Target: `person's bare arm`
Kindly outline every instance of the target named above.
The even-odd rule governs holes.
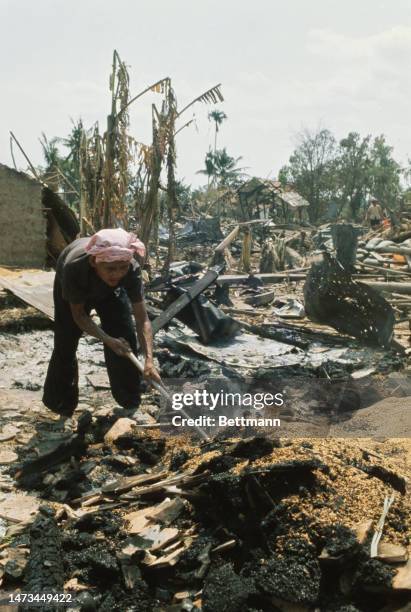
[[[129,344],[122,338],[114,338],[105,333],[103,329],[93,322],[92,318],[87,314],[84,308],[84,304],[78,304],[70,303],[71,312],[76,325],[84,332],[100,340],[118,355],[122,356],[126,356],[129,351],[131,350]]]
[[[153,358],[153,340],[151,324],[147,314],[144,301],[132,303],[132,308],[136,323],[137,336],[141,348],[145,356],[145,363],[144,374],[145,378],[150,378],[158,382],[162,381],[154,365]]]

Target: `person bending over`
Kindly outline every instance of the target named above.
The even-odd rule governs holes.
[[[136,409],[140,403],[140,375],[136,368],[126,356],[130,350],[137,354],[137,341],[131,315],[134,315],[139,343],[145,357],[144,378],[160,381],[160,377],[153,364],[152,333],[144,302],[144,295],[140,269],[134,254],[144,257],[145,248],[135,235],[120,229],[104,229],[89,237],[77,239],[66,247],[58,258],[53,292],[55,317],[54,334],[54,346],[44,386],[43,402],[47,408],[63,417],[71,418],[78,403],[78,365],[76,355],[79,339],[84,332],[104,342],[105,361],[113,397],[124,409]],[[99,316],[101,327],[94,323],[89,314],[94,308]]]

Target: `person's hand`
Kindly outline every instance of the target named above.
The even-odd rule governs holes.
[[[157,382],[161,384],[161,378],[151,359],[146,359],[145,361],[144,372],[144,377],[148,382],[153,381]]]
[[[107,346],[114,352],[118,355],[122,357],[126,357],[128,353],[131,353],[131,348],[127,341],[123,338],[116,338],[112,337],[106,341]]]

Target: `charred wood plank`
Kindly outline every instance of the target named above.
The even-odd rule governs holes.
[[[359,465],[358,467],[370,476],[377,478],[386,484],[390,485],[394,489],[403,495],[405,495],[407,491],[407,487],[409,483],[407,478],[381,465],[377,465]]]
[[[21,483],[30,478],[30,476],[35,475],[59,464],[69,460],[73,457],[78,459],[86,454],[87,446],[83,434],[76,434],[71,439],[63,441],[57,448],[23,464],[21,469],[17,472],[16,476]]]
[[[62,593],[64,590],[64,575],[63,558],[60,531],[54,518],[52,510],[46,508],[41,510],[30,529],[30,554],[25,573],[25,589],[28,592],[39,593]],[[28,610],[46,610],[50,612],[59,608],[52,605],[45,605],[44,607],[24,608]]]
[[[211,269],[206,272],[207,273],[191,287],[176,299],[162,314],[152,321],[152,330],[154,334],[165,326],[169,322],[186,306],[191,302],[214,282],[218,276],[218,270]]]

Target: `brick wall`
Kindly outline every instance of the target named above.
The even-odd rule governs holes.
[[[12,265],[26,267],[44,267],[46,258],[46,220],[42,211],[41,190],[41,185],[24,174],[0,164],[0,265]]]

